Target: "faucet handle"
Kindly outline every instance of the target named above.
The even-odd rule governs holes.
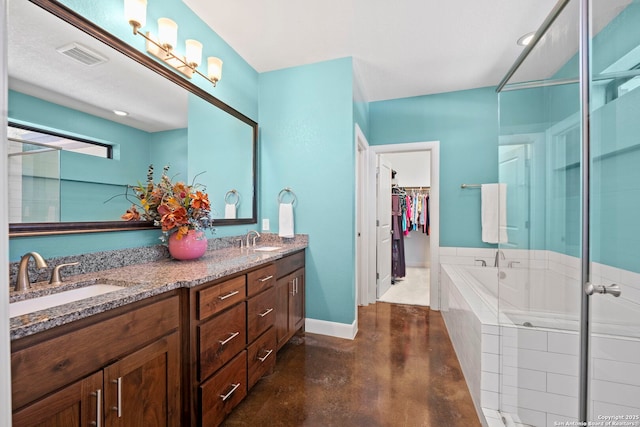
[[[52,271],[51,276],[49,283],[50,284],[61,284],[63,281],[60,272],[61,268],[68,266],[72,266],[80,264],[79,262],[75,262],[71,263],[66,263],[60,264],[54,267]]]

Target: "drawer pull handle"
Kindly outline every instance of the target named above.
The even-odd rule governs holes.
[[[221,393],[220,397],[221,397],[223,401],[226,401],[236,390],[240,385],[240,383],[236,383],[238,384],[232,384],[232,388],[227,394],[223,395]]]
[[[269,313],[273,311],[273,308],[270,308],[265,311],[266,312],[260,313],[257,315],[260,317],[264,317],[269,314]]]
[[[267,276],[258,280],[261,282],[265,282],[273,278],[273,275],[268,275],[270,276]]]
[[[261,357],[256,358],[262,362],[263,362],[270,356],[273,351],[274,350],[267,350],[266,354],[262,357]]]
[[[223,300],[224,300],[235,295],[239,293],[239,291],[235,290],[237,291],[234,291],[222,296],[218,296],[218,299]]]
[[[101,421],[103,417],[102,412],[102,390],[97,388],[96,392],[91,393],[91,395],[96,396],[96,420],[90,423],[92,425],[97,427],[101,427]]]
[[[219,340],[220,345],[223,346],[239,335],[239,332],[234,332],[236,333],[230,333],[230,337],[224,340]]]
[[[120,377],[115,380],[112,380],[112,383],[116,383],[117,385],[117,406],[113,407],[112,406],[112,410],[118,411],[117,412],[118,419],[122,417],[122,377]]]

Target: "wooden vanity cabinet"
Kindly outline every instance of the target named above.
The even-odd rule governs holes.
[[[13,426],[50,426],[91,425],[118,426],[180,426],[180,360],[179,299],[175,292],[159,297],[155,297],[12,342],[12,382]]]
[[[305,251],[303,250],[280,259],[276,263],[277,276],[276,287],[276,310],[275,329],[277,345],[278,350],[299,331],[304,331],[305,313]]]
[[[250,388],[265,374],[273,370],[275,363],[275,335],[273,326],[275,318],[275,264],[271,263],[239,275],[207,283],[191,289],[186,294],[184,308],[189,317],[185,320],[189,334],[183,345],[187,361],[182,380],[190,386],[185,387],[184,401],[186,402],[183,424],[194,426],[217,426],[246,396]]]

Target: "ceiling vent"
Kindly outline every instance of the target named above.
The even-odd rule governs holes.
[[[90,66],[94,66],[105,62],[109,59],[78,43],[74,42],[56,49],[60,53],[69,57],[85,65]]]

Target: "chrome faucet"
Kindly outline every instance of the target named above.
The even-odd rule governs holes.
[[[36,252],[30,252],[24,255],[23,255],[20,261],[18,271],[15,287],[15,291],[23,291],[28,289],[30,285],[30,281],[28,269],[29,260],[32,256],[36,264],[37,268],[47,268],[48,266],[42,256]]]
[[[255,248],[256,243],[256,239],[260,237],[260,233],[255,230],[249,230],[246,235],[246,246],[248,249],[249,245],[249,236],[250,238],[251,234],[255,234],[252,241],[252,246],[254,246]]]
[[[504,260],[505,258],[505,257],[504,253],[500,250],[498,249],[496,253],[494,264],[494,267],[499,267],[499,262],[500,258]]]

